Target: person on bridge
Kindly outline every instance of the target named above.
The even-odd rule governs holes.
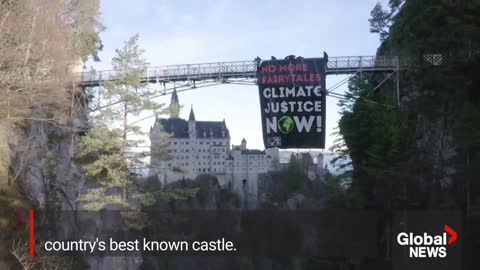
[[[261,63],[261,58],[258,56],[254,59],[257,65],[257,67],[259,67]]]

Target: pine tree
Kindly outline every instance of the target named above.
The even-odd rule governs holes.
[[[82,196],[79,200],[86,202],[86,207],[92,209],[101,209],[107,204],[120,204],[125,209],[132,209],[132,199],[138,199],[146,202],[153,198],[147,194],[129,194],[129,188],[133,188],[133,180],[131,176],[132,169],[138,166],[146,156],[151,154],[147,151],[139,151],[138,147],[146,143],[139,137],[146,135],[137,124],[138,121],[134,121],[134,117],[138,117],[142,111],[153,111],[155,115],[165,113],[165,108],[151,100],[154,94],[141,79],[147,70],[148,64],[142,56],[144,52],[138,45],[138,34],[125,42],[124,47],[116,50],[116,55],[112,58],[112,63],[116,80],[106,82],[101,90],[101,96],[107,104],[115,104],[111,106],[107,106],[93,117],[91,130],[80,140],[81,152],[78,157],[86,162],[85,167],[86,175],[95,180],[99,187],[91,190]],[[120,194],[106,195],[107,189],[121,190]]]

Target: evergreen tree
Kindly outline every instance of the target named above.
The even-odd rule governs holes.
[[[414,158],[416,149],[411,129],[409,128],[408,115],[394,106],[392,91],[386,87],[380,92],[375,92],[371,83],[374,78],[370,78],[366,81],[357,77],[352,79],[349,85],[349,89],[346,94],[347,99],[340,102],[342,116],[339,125],[339,133],[344,142],[336,147],[342,147],[342,154],[351,158],[352,171],[348,171],[342,176],[352,178],[352,185],[347,198],[358,203],[357,207],[366,206],[383,208],[406,203],[405,194],[405,188],[410,184],[406,182],[409,178],[406,173],[422,163],[416,163]],[[349,205],[356,205],[350,201]],[[406,170],[408,166],[410,170]]]
[[[134,120],[142,111],[149,110],[156,114],[165,112],[161,105],[154,102],[150,99],[154,94],[141,79],[147,70],[148,64],[142,56],[144,51],[138,47],[138,34],[125,42],[124,47],[116,50],[116,55],[112,58],[112,63],[116,80],[108,81],[101,90],[101,94],[107,104],[115,104],[111,106],[107,106],[95,115],[92,122],[92,127],[89,131],[80,141],[81,151],[79,157],[86,161],[85,168],[86,174],[97,182],[100,187],[90,190],[79,199],[86,202],[86,208],[100,209],[106,204],[120,204],[125,209],[131,209],[131,199],[141,199],[151,202],[152,196],[136,194],[129,196],[129,188],[133,187],[131,176],[132,169],[143,163],[142,159],[151,154],[147,151],[139,151],[138,147],[145,143],[140,137],[145,135]],[[120,194],[106,195],[107,189],[121,190]]]

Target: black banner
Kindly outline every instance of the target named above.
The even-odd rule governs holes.
[[[326,97],[325,92],[326,58],[308,58],[294,57],[283,60],[275,60],[263,61],[257,70],[264,143],[266,148],[276,147],[283,148],[325,148],[325,141]]]

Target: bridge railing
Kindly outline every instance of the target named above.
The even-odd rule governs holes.
[[[397,68],[398,58],[396,57],[387,57],[365,56],[346,56],[342,57],[335,57],[329,58],[329,61],[327,63],[327,70],[331,73],[350,71],[373,70],[386,70],[393,69]]]
[[[144,81],[165,81],[188,80],[217,79],[221,79],[225,77],[235,77],[240,78],[245,77],[253,77],[256,75],[257,61],[234,61],[232,62],[218,62],[191,64],[150,67],[145,73],[143,77]],[[330,57],[327,63],[327,74],[342,74],[351,73],[363,70],[393,70],[398,68],[398,57],[353,56],[345,56],[343,57]],[[114,70],[105,70],[96,72],[85,72],[81,73],[80,84],[87,85],[98,85],[105,81],[109,81],[119,79]]]

